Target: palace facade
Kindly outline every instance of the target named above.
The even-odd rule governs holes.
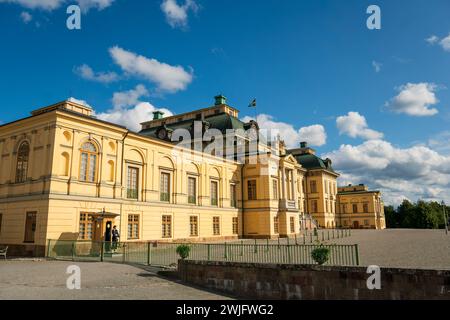
[[[249,137],[245,133],[250,129],[258,131],[260,126],[254,121],[246,123],[239,120],[237,110],[226,103],[225,96],[216,96],[214,106],[165,118],[161,112],[155,112],[153,120],[144,122],[139,133],[133,132],[122,126],[97,119],[90,107],[70,99],[53,105],[32,111],[31,116],[0,126],[0,245],[9,245],[11,253],[43,255],[49,240],[110,240],[112,226],[118,226],[122,241],[221,241],[242,238],[265,238],[292,237],[302,229],[314,227],[331,228],[345,226],[383,228],[384,224],[359,217],[367,212],[358,212],[358,225],[352,222],[352,217],[347,212],[342,220],[339,210],[346,203],[352,203],[357,195],[340,200],[336,180],[339,174],[334,171],[330,159],[320,159],[304,142],[299,149],[286,150],[283,141],[257,141],[257,151],[248,149]],[[190,133],[197,124],[203,133],[214,130],[227,136],[227,143],[212,154],[204,150],[211,144],[194,139],[186,146],[179,148],[173,140],[181,128]],[[372,199],[382,208],[379,193],[374,196],[365,195],[361,200],[363,205]],[[200,150],[188,147],[200,143]],[[384,215],[376,208],[378,216]]]

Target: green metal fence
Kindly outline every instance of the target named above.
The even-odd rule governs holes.
[[[180,243],[128,242],[120,243],[115,247],[108,242],[76,241],[48,240],[47,257],[57,259],[77,261],[100,261],[129,263],[168,267],[176,267],[179,257],[175,250]],[[241,243],[186,244],[191,247],[189,259],[196,260],[259,263],[290,264],[315,264],[311,256],[311,252],[320,245],[314,244],[258,244]],[[359,265],[358,245],[323,245],[330,250],[330,256],[327,265],[338,265],[355,266]]]

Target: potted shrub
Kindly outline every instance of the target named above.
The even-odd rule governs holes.
[[[330,250],[321,244],[318,248],[314,249],[311,253],[311,255],[313,259],[317,264],[322,265],[326,263],[328,261],[329,257]]]
[[[191,248],[187,245],[184,244],[180,245],[176,248],[176,253],[179,255],[182,260],[185,260],[189,256]]]

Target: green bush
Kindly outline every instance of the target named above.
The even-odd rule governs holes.
[[[182,260],[184,260],[189,256],[191,248],[187,245],[179,245],[176,249],[177,254],[179,255]]]
[[[326,263],[329,259],[329,256],[330,250],[322,245],[319,245],[321,246],[315,249],[311,252],[311,255],[314,261],[320,265],[322,265]]]

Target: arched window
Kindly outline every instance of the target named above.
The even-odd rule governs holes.
[[[96,146],[92,142],[87,142],[82,145],[81,150],[80,176],[80,181],[91,182],[95,182],[96,175],[97,159],[98,154]]]
[[[17,160],[16,173],[16,183],[18,183],[25,182],[27,178],[28,168],[29,158],[29,154],[30,150],[29,143],[25,141],[20,146],[18,150]]]

